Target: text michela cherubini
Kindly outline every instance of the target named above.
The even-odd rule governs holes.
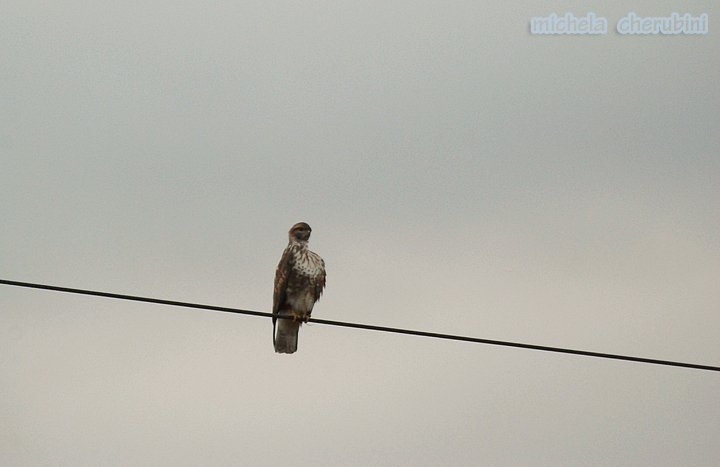
[[[617,31],[621,34],[656,34],[660,33],[667,34],[706,34],[708,30],[708,14],[703,14],[698,17],[693,17],[688,13],[682,16],[675,12],[669,17],[639,17],[634,13],[630,13],[625,17],[619,20],[617,24]],[[569,12],[559,18],[554,12],[547,17],[532,17],[530,27],[532,34],[605,34],[607,30],[607,20],[603,17],[596,17],[594,13],[588,13],[586,17],[575,17]]]
[[[586,17],[574,17],[569,11],[565,16],[559,17],[554,13],[547,17],[533,17],[531,20],[531,32],[534,34],[605,34],[607,31],[607,20],[602,17],[596,17],[594,13],[590,12]]]

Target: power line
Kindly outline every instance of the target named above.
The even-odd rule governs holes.
[[[654,359],[563,348],[462,336],[381,326],[337,321],[313,318],[309,318],[308,322],[327,325],[425,337],[519,348],[541,351],[585,356],[660,365],[680,367],[720,372],[720,367],[690,363]],[[280,319],[294,319],[286,315],[276,315],[271,313],[216,306],[161,299],[71,288],[40,284],[12,281],[0,279],[0,284],[22,287],[117,299],[166,305],[264,317],[274,317]]]

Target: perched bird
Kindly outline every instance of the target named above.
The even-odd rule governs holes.
[[[297,351],[298,334],[301,322],[306,322],[310,316],[314,305],[320,298],[326,281],[325,265],[322,258],[308,249],[308,242],[311,232],[311,227],[306,223],[302,222],[294,225],[289,232],[289,244],[285,249],[276,270],[273,299],[273,314],[290,315],[293,319],[279,319],[273,316],[273,341],[275,352],[280,353],[293,353]]]

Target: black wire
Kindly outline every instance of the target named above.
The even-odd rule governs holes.
[[[347,322],[312,318],[308,318],[308,322],[336,326],[418,336],[442,339],[511,347],[550,352],[561,353],[652,364],[713,371],[720,372],[720,367],[621,355],[528,344],[445,334]],[[271,313],[216,306],[161,299],[95,291],[39,284],[5,280],[0,279],[0,284],[22,287],[126,300],[175,306],[264,317],[272,317],[280,319],[293,319],[290,315],[277,315]]]

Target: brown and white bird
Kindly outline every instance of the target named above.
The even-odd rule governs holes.
[[[294,319],[280,319],[273,317],[273,342],[276,353],[293,353],[297,351],[298,334],[301,322],[306,322],[310,316],[314,305],[320,298],[326,281],[325,265],[322,258],[308,249],[308,241],[312,230],[308,224],[302,222],[294,225],[289,232],[289,242],[276,269],[273,300],[273,314],[290,315]]]

